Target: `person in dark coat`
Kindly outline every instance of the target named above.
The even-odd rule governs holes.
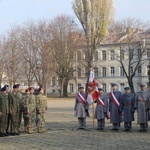
[[[143,84],[140,85],[141,91],[137,93],[136,98],[136,104],[138,116],[138,124],[140,124],[140,130],[139,130],[140,132],[144,131],[147,132],[148,128],[148,121],[150,120],[149,116],[150,112],[149,113],[150,109],[150,94],[146,89],[145,85]]]
[[[95,118],[97,119],[98,127],[97,125],[97,130],[104,130],[105,124],[105,116],[108,110],[108,101],[107,96],[103,93],[103,89],[102,88],[98,88],[100,95],[99,94],[99,99],[96,100],[97,105],[95,111]]]
[[[85,129],[86,127],[86,117],[88,116],[88,112],[89,106],[86,100],[85,101],[86,93],[84,91],[84,87],[80,86],[82,87],[79,87],[79,93],[77,94],[74,108],[75,112],[75,115],[78,119],[79,128],[77,129]]]
[[[135,97],[133,93],[131,93],[130,88],[131,87],[125,87],[125,92],[122,96],[122,106],[124,121],[124,125],[125,131],[131,131],[132,125],[132,121],[134,121],[135,104]]]
[[[122,121],[122,113],[121,106],[122,102],[121,97],[122,99],[122,94],[118,89],[118,88],[117,84],[112,84],[112,92],[110,92],[109,106],[110,116],[110,123],[114,124],[113,125],[112,131],[113,130],[119,130],[120,126],[120,124]]]

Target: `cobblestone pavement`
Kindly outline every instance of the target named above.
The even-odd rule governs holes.
[[[42,134],[36,133],[36,127],[34,134],[27,134],[23,133],[19,136],[0,137],[0,150],[66,150],[99,150],[103,149],[108,150],[126,150],[124,149],[132,150],[136,149],[137,150],[150,150],[150,131],[147,133],[141,133],[137,131],[140,127],[136,124],[136,120],[133,124],[133,129],[132,133],[127,133],[123,131],[123,123],[120,131],[116,132],[111,131],[111,125],[107,119],[106,124],[106,130],[102,132],[94,130],[92,127],[92,117],[87,119],[88,129],[87,131],[83,131],[75,130],[77,126],[77,118],[74,117],[73,107],[74,105],[74,99],[55,99],[57,98],[48,100],[49,109],[47,115],[47,121],[46,126],[47,132]],[[95,121],[95,127],[96,125],[96,119]]]

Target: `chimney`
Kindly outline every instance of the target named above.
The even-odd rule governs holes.
[[[126,32],[128,34],[134,33],[133,32],[133,28],[129,27],[127,27]]]

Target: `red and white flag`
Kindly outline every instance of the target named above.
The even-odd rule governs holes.
[[[84,97],[82,96],[80,92],[79,92],[77,96],[78,96],[78,97],[81,102],[82,103],[86,103],[86,101]]]
[[[101,98],[98,98],[98,102],[101,106],[105,107],[105,105]]]
[[[120,104],[114,95],[113,92],[110,92],[110,97],[111,95],[112,100],[117,107],[121,106],[120,105]]]
[[[90,106],[94,101],[98,99],[99,94],[96,81],[93,70],[92,71],[91,69],[88,83],[88,87],[86,93],[87,91],[87,101]]]

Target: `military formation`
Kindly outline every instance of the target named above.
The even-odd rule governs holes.
[[[133,131],[132,130],[132,123],[134,120],[134,114],[137,110],[138,120],[137,124],[138,123],[140,127],[138,132],[147,132],[148,130],[148,121],[150,121],[150,93],[146,90],[146,86],[143,84],[140,85],[140,91],[135,94],[132,93],[130,87],[125,87],[124,89],[124,93],[121,93],[118,89],[118,88],[117,84],[112,84],[112,91],[111,91],[109,96],[105,94],[104,93],[102,88],[98,88],[99,94],[98,98],[94,102],[96,103],[95,116],[96,120],[97,118],[97,130],[104,130],[105,128],[105,118],[110,119],[110,123],[112,124],[112,130],[117,132],[120,128],[122,122],[124,122],[124,131],[129,132]],[[86,100],[86,94],[84,91],[84,87],[80,86],[82,87],[79,87],[79,92],[76,97],[74,111],[75,109],[75,115],[78,119],[78,128],[76,129],[81,130],[86,129],[86,117],[88,116],[88,112],[89,106]]]
[[[44,127],[45,123],[45,114],[47,110],[47,100],[45,95],[44,94],[44,90],[41,86],[38,90],[38,95],[33,94],[35,91],[33,87],[31,87],[25,90],[25,94],[20,91],[20,85],[18,84],[14,84],[12,92],[9,91],[9,87],[10,86],[6,85],[2,88],[1,87],[0,98],[0,137],[3,137],[11,135],[13,136],[18,135],[21,133],[20,129],[22,121],[23,118],[24,122],[24,131],[30,134],[34,132],[33,130],[34,126],[37,126],[37,132],[40,133],[46,132],[45,131]]]

